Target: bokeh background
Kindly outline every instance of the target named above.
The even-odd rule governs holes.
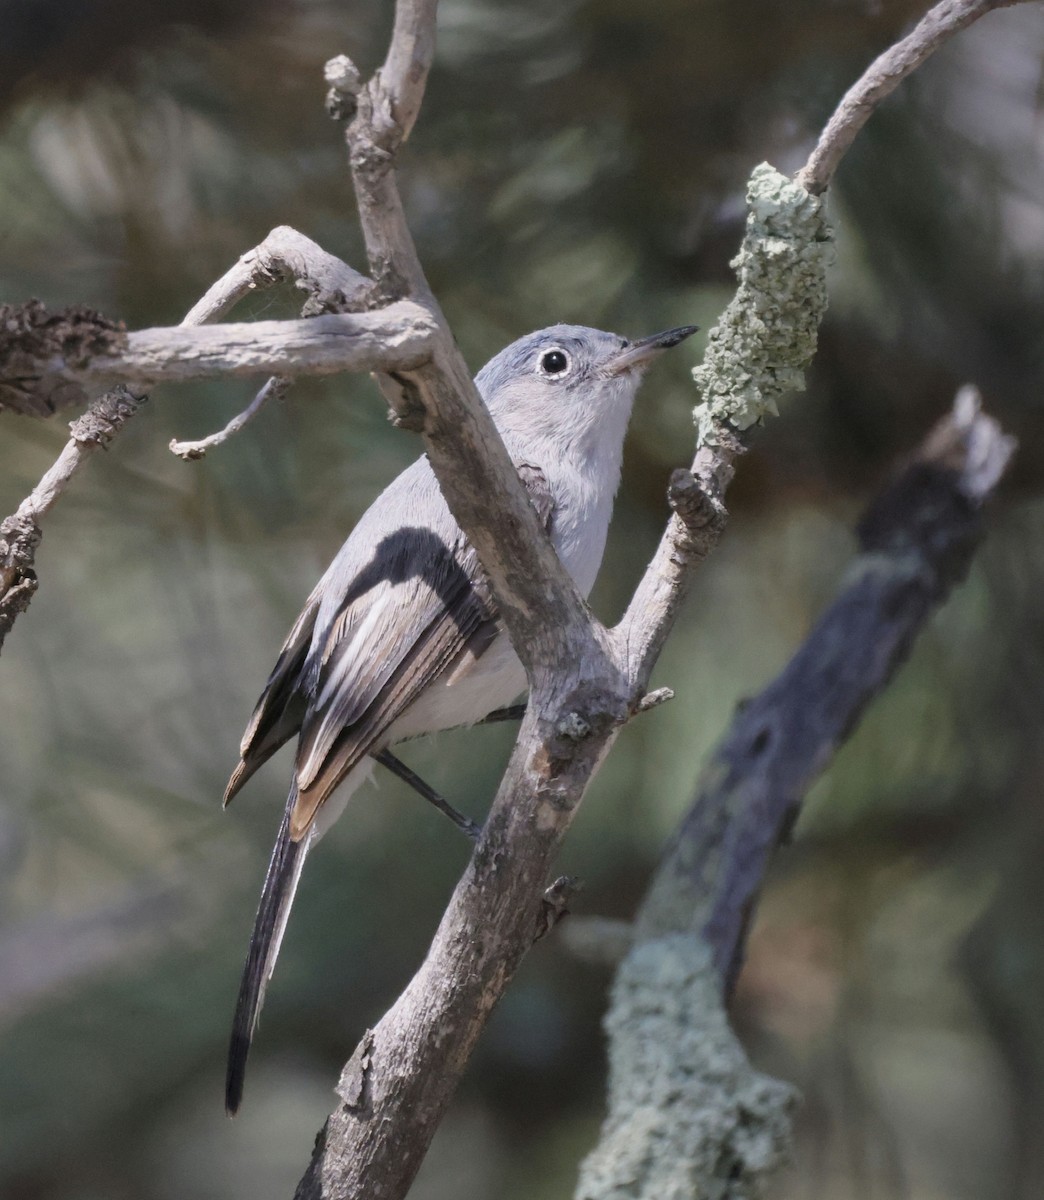
[[[840,234],[831,305],[809,391],[760,434],[729,495],[733,518],[721,547],[703,568],[657,674],[679,698],[628,726],[587,801],[559,863],[586,882],[577,913],[629,915],[729,713],[785,662],[844,573],[859,508],[970,378],[1022,445],[973,570],[810,798],[794,845],[781,854],[754,931],[735,1015],[756,1060],[804,1089],[796,1162],[776,1189],[780,1200],[1006,1200],[1044,1195],[1044,641],[1044,173],[1041,166],[1044,11],[1036,3],[990,16],[949,46],[876,115],[847,158],[829,200]],[[402,988],[422,954],[468,851],[457,831],[389,776],[357,801],[309,864],[254,1054],[244,1110],[233,1124],[222,1113],[223,1054],[240,965],[289,770],[283,755],[223,814],[218,801],[244,724],[290,620],[356,517],[419,446],[390,427],[367,379],[302,383],[228,445],[193,465],[172,458],[167,441],[210,433],[246,403],[245,383],[162,390],[49,516],[38,564],[42,589],[9,638],[0,668],[0,1191],[7,1200],[231,1200],[292,1194],[344,1058]],[[746,175],[761,159],[794,170],[839,94],[926,4],[907,0],[445,0],[429,97],[403,163],[404,197],[428,273],[474,368],[516,335],[564,319],[639,334],[691,320],[707,327],[728,299]],[[362,266],[339,130],[322,113],[321,63],[338,51],[375,66],[390,28],[390,3],[319,0],[1,0],[0,14],[0,301],[86,302],[134,327],[175,323],[213,279],[276,224],[288,223]],[[555,938],[535,950],[493,1021],[413,1193],[417,1198],[567,1196],[602,1114],[604,970],[576,961]],[[641,395],[596,610],[618,615],[663,525],[666,476],[690,454],[693,345],[659,364]],[[511,731],[493,727],[411,745],[403,757],[467,811],[482,815],[509,751]],[[61,447],[65,426],[0,414],[0,512],[12,512]],[[290,291],[260,295],[248,314],[293,315]]]

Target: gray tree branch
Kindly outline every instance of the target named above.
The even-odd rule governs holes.
[[[417,114],[434,51],[436,0],[398,0],[390,48],[384,66],[364,85],[351,61],[341,56],[327,64],[330,112],[345,119],[345,138],[371,272],[386,300],[407,297],[428,309],[438,328],[432,355],[425,363],[383,381],[382,389],[401,425],[419,431],[449,507],[478,552],[515,647],[536,685],[536,675],[553,671],[556,664],[581,652],[601,655],[601,630],[555,555],[426,280],[407,223],[395,177],[395,157]]]
[[[952,412],[932,432],[917,455],[871,505],[859,524],[860,552],[838,594],[780,676],[740,710],[704,769],[696,799],[669,848],[639,910],[629,948],[617,972],[606,1022],[610,1065],[609,1110],[599,1144],[583,1165],[576,1200],[659,1200],[663,1195],[754,1197],[786,1155],[792,1091],[752,1070],[727,1024],[722,1001],[738,971],[746,928],[773,850],[792,827],[807,789],[854,730],[868,703],[885,688],[927,620],[966,573],[982,531],[982,506],[1002,476],[1016,444],[982,411],[974,389],[961,389]]]
[[[189,313],[184,324],[206,323],[222,316],[251,291],[268,287],[277,282],[290,282],[308,294],[300,315],[306,317],[327,313],[363,311],[374,297],[376,289],[372,281],[292,228],[282,225],[272,230],[262,243],[242,256],[229,272],[213,285]],[[284,397],[291,383],[289,376],[272,376],[262,387],[246,410],[235,417],[221,430],[200,440],[172,440],[169,447],[172,452],[187,461],[199,459],[243,428],[270,399]]]
[[[124,342],[120,328],[90,310],[76,309],[51,315],[36,301],[17,307],[4,305],[0,329],[0,405],[35,416],[50,416],[59,408],[86,400],[80,367],[89,372],[92,360],[107,360],[110,369]],[[71,437],[55,462],[15,513],[0,522],[0,647],[17,617],[26,610],[39,584],[33,564],[41,536],[40,522],[95,451],[108,445],[147,398],[132,365],[125,364],[119,375],[126,381],[90,403],[86,414],[70,425]],[[192,327],[217,320],[250,292],[286,280],[308,293],[304,313],[364,306],[373,294],[373,283],[293,229],[278,227],[257,247],[243,256],[187,314],[181,326]],[[143,343],[155,345],[147,332]]]
[[[182,324],[192,326],[217,322],[250,292],[266,289],[279,282],[289,282],[308,295],[301,316],[307,317],[326,312],[362,312],[374,298],[375,286],[373,282],[302,234],[288,226],[278,226],[258,246],[245,253],[229,271],[212,285],[186,316]]]
[[[290,378],[300,375],[318,376],[351,371],[407,371],[431,355],[436,327],[427,309],[404,299],[371,312],[321,315],[310,318],[148,329],[119,335],[103,353],[77,363],[56,352],[38,362],[40,387],[51,393],[56,382],[88,388],[112,386],[131,379],[139,390],[165,383],[185,383],[217,378],[249,377],[274,372]],[[30,376],[22,375],[27,386]]]
[[[943,0],[932,7],[908,35],[879,56],[842,98],[804,167],[798,172],[797,179],[812,195],[822,194],[829,186],[838,165],[860,130],[881,102],[946,41],[981,17],[994,10],[1022,3],[1027,0]]]

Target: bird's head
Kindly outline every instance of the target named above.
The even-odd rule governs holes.
[[[634,398],[646,369],[661,353],[695,333],[697,326],[676,327],[633,342],[616,334],[580,326],[558,325],[528,335],[507,346],[484,366],[475,379],[477,385],[503,433],[536,436],[560,442],[565,451],[572,446],[595,452],[603,441],[621,445]]]

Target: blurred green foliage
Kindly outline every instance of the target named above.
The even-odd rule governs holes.
[[[990,16],[937,57],[876,115],[846,161],[829,202],[840,233],[830,312],[808,394],[787,406],[740,466],[726,539],[702,571],[656,678],[679,698],[628,727],[589,796],[560,864],[586,881],[576,911],[627,916],[735,703],[765,683],[793,650],[845,569],[857,507],[970,378],[1023,445],[974,570],[811,797],[796,845],[783,854],[755,931],[735,1013],[758,1059],[806,1089],[798,1157],[780,1197],[1036,1198],[1044,1187],[1044,1072],[1041,779],[1044,456],[1044,233],[1040,117],[1041,10],[1030,6]],[[241,435],[197,465],[173,459],[166,442],[210,432],[245,404],[246,384],[162,390],[49,517],[38,562],[42,589],[8,640],[0,671],[0,1194],[11,1200],[155,1200],[289,1195],[329,1104],[340,1064],[415,968],[468,852],[458,833],[388,776],[364,794],[312,858],[265,1013],[242,1117],[230,1125],[221,1114],[222,1059],[239,968],[289,768],[280,757],[225,815],[217,803],[244,724],[290,619],[356,517],[418,447],[390,426],[367,380],[299,384]],[[760,159],[792,171],[843,88],[922,6],[902,0],[662,0],[639,8],[616,0],[453,0],[442,6],[439,61],[403,163],[403,194],[428,273],[473,366],[526,330],[569,319],[636,334],[692,320],[707,327],[729,298],[745,176]],[[276,224],[289,223],[361,266],[343,150],[321,107],[321,63],[342,50],[372,68],[388,35],[390,5],[329,3],[6,3],[0,4],[0,301],[88,302],[133,327],[175,322],[218,274]],[[573,961],[552,941],[532,954],[493,1022],[414,1193],[417,1197],[565,1195],[601,1114],[603,973]],[[619,612],[662,528],[666,477],[692,446],[690,361],[681,353],[657,368],[640,398],[596,610],[609,620]],[[482,814],[509,750],[511,731],[493,727],[410,745],[403,756],[466,811]],[[12,512],[61,447],[65,427],[0,416],[0,512]],[[292,314],[294,296],[260,295],[247,313]]]

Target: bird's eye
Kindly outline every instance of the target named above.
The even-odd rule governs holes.
[[[540,369],[546,376],[561,376],[567,372],[570,366],[569,356],[562,350],[557,348],[548,351],[541,355],[539,362]]]

